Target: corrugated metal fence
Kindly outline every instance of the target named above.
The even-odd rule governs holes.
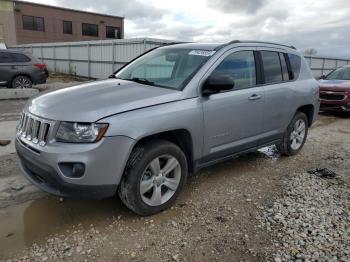
[[[329,57],[309,56],[305,56],[306,61],[308,62],[312,71],[314,76],[317,77],[328,74],[329,72],[338,67],[345,65],[350,64],[350,59],[334,58]]]
[[[108,77],[113,72],[129,61],[148,50],[152,48],[170,43],[170,41],[147,38],[145,39],[115,40],[89,41],[79,42],[50,43],[44,44],[29,44],[10,47],[13,48],[20,49],[33,54],[37,58],[47,65],[48,69],[52,72],[63,73],[86,77],[99,79]]]
[[[152,48],[172,42],[166,40],[147,38],[142,39],[116,40],[89,41],[77,42],[54,43],[21,45],[11,47],[21,49],[31,53],[47,65],[50,71],[54,72],[63,73],[92,78],[105,78],[123,65],[137,56]],[[350,59],[333,58],[327,57],[305,56],[312,70],[315,78],[325,74],[338,67],[346,64],[350,64]]]

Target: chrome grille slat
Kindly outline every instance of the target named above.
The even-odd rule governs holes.
[[[24,120],[23,127],[21,131],[22,131],[21,134],[22,132],[22,137],[25,137],[26,135],[26,131],[28,119],[28,116],[25,114]]]
[[[38,144],[41,146],[45,146],[47,142],[49,133],[52,125],[52,121],[42,119],[27,113],[23,113],[20,120],[18,131],[18,135],[22,137],[22,140],[32,141],[33,144]]]
[[[37,135],[40,121],[39,123],[39,120],[35,120],[33,126],[32,130],[32,134],[33,140],[32,138],[33,143],[37,143]]]
[[[32,139],[32,135],[34,119],[30,118],[29,117],[27,132],[27,134],[26,138],[30,141]]]

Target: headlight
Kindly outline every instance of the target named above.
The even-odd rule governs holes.
[[[99,141],[103,136],[107,130],[109,124],[89,123],[83,123],[65,122],[61,122],[58,130],[56,135],[56,139],[58,142],[79,143],[90,143]]]

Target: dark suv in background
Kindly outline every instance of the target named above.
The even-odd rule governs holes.
[[[45,64],[41,63],[37,59],[26,53],[20,51],[10,50],[0,50],[0,86],[5,86],[9,88],[31,88],[33,84],[40,84],[45,83],[48,76],[48,72]]]

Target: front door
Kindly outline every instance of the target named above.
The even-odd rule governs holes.
[[[210,74],[222,74],[231,76],[235,83],[232,90],[211,95],[208,97],[203,97],[204,130],[204,148],[203,153],[204,157],[203,161],[209,161],[229,155],[257,146],[262,126],[263,113],[264,91],[263,87],[257,85],[257,78],[254,54],[254,50],[236,49],[225,55],[214,65],[213,70]]]

